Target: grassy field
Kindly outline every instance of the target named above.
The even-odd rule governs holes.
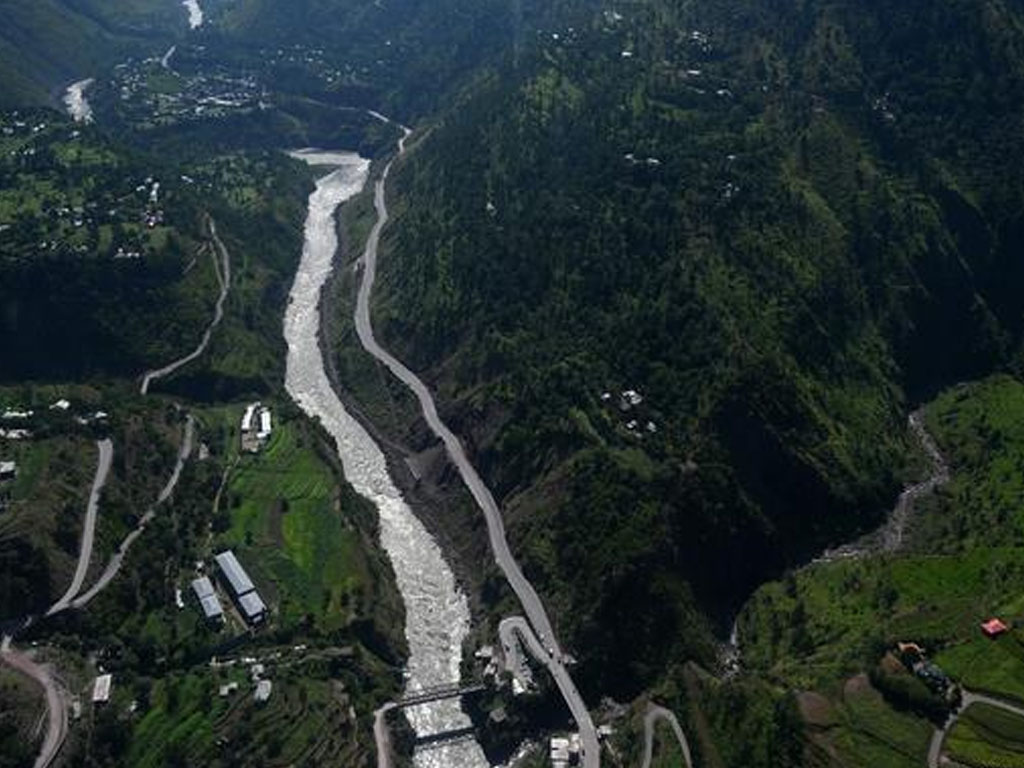
[[[1024,718],[984,703],[974,703],[962,714],[947,739],[945,749],[953,759],[965,765],[981,768],[1018,768],[1024,764]]]
[[[337,480],[328,465],[318,456],[312,432],[299,419],[277,423],[268,447],[257,455],[241,455],[231,475],[223,501],[230,507],[230,528],[219,537],[218,544],[235,547],[246,564],[250,564],[257,582],[272,585],[272,596],[277,598],[280,621],[290,625],[311,614],[325,628],[342,626],[352,618],[367,578],[365,558],[360,550],[358,533],[345,522]],[[220,411],[221,417],[229,422],[232,430],[242,407]]]
[[[948,647],[936,660],[955,676],[972,666],[973,650],[984,652],[992,644],[980,635],[979,623],[994,613],[1012,619],[1024,593],[1024,555],[1013,547],[934,557],[920,556],[837,562],[810,567],[761,589],[745,609],[743,623],[745,656],[757,665],[808,687],[825,684],[837,675],[851,674],[886,647],[902,639],[922,643],[932,651]],[[1008,677],[1003,685],[1024,686]],[[1010,653],[1005,664],[1020,665]],[[992,673],[992,679],[998,682],[1001,673]],[[973,664],[980,672],[986,665]]]
[[[983,381],[958,386],[941,394],[926,410],[927,425],[955,470],[950,482],[917,519],[919,547],[928,551],[960,551],[978,546],[1024,546],[1024,384],[1008,376],[997,376]]]
[[[858,677],[846,682],[840,704],[837,708],[837,728],[835,732],[834,749],[851,763],[896,768],[918,768],[925,764],[928,747],[933,728],[929,723],[908,713],[895,711],[887,705],[880,694],[868,685],[863,678]]]

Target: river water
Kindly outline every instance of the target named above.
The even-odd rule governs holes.
[[[85,96],[85,91],[93,84],[94,80],[90,78],[75,82],[68,87],[63,100],[70,116],[77,122],[91,123],[93,119],[91,106]]]
[[[329,276],[338,244],[334,216],[339,205],[362,190],[368,178],[370,162],[352,153],[304,151],[292,155],[310,164],[334,168],[319,180],[309,199],[303,254],[290,295],[283,328],[287,344],[286,387],[293,399],[310,417],[318,419],[335,440],[348,483],[378,508],[381,544],[390,559],[406,609],[405,633],[409,651],[406,691],[459,681],[463,642],[469,631],[470,617],[467,601],[435,541],[409,508],[388,472],[384,455],[365,429],[347,412],[327,378],[319,342],[319,303],[321,291]],[[417,768],[486,768],[488,763],[475,739],[415,750],[414,762]],[[456,699],[408,708],[405,713],[419,737],[467,727],[471,724]]]
[[[189,18],[189,25],[190,29],[196,29],[202,25],[204,18],[203,12],[198,0],[183,0],[182,4],[187,10]]]

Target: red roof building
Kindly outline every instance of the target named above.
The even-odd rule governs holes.
[[[994,638],[1008,631],[1009,627],[998,618],[994,617],[981,624],[981,628],[984,634],[990,638]]]

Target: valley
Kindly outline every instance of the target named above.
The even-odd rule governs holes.
[[[259,765],[782,768],[1024,765],[1024,480],[1021,265],[1020,116],[1024,79],[1021,9],[978,2],[811,3],[796,9],[725,0],[700,7],[644,2],[348,2],[14,0],[0,41],[0,764],[51,766]]]

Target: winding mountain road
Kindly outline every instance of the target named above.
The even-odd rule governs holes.
[[[66,738],[68,727],[68,698],[66,693],[54,677],[52,665],[39,665],[29,656],[14,649],[10,643],[10,637],[5,637],[0,645],[0,659],[17,671],[35,682],[42,688],[45,694],[47,714],[47,730],[39,753],[34,764],[34,768],[48,768],[57,756]]]
[[[63,596],[54,603],[47,612],[47,616],[54,615],[68,608],[72,600],[81,589],[90,564],[94,542],[96,522],[100,495],[109,475],[113,457],[113,444],[111,440],[105,439],[97,442],[99,452],[97,466],[91,490],[83,527],[78,563],[71,583]]]
[[[492,494],[469,459],[459,439],[440,418],[431,392],[413,372],[378,343],[374,335],[370,314],[370,298],[375,280],[380,236],[389,219],[386,201],[386,181],[396,157],[387,163],[375,186],[374,202],[377,218],[368,238],[362,258],[363,266],[362,280],[359,286],[355,316],[356,330],[362,346],[415,394],[428,427],[443,443],[450,458],[485,517],[489,540],[495,561],[518,598],[529,621],[522,634],[531,653],[552,675],[581,733],[581,761],[584,768],[599,768],[600,749],[595,726],[583,699],[568,672],[551,623],[538,595],[523,573],[509,548],[500,511]],[[412,131],[400,125],[403,135],[398,143],[398,158],[405,153],[405,143]],[[371,113],[378,120],[393,122],[378,113]]]
[[[657,705],[650,704],[644,719],[645,739],[644,756],[641,768],[650,768],[653,755],[654,729],[658,720],[664,720],[669,724],[681,748],[687,768],[694,768],[688,742],[684,733],[675,715],[669,710]]]
[[[182,439],[173,472],[154,503],[140,519],[135,530],[131,531],[122,541],[116,552],[112,555],[105,570],[89,590],[71,601],[70,607],[80,608],[87,604],[109,584],[117,574],[122,566],[124,558],[134,542],[142,533],[147,525],[154,517],[158,507],[170,497],[178,483],[185,462],[191,453],[193,448],[195,427],[193,416],[187,415]]]
[[[113,444],[109,439],[98,441],[99,458],[84,522],[78,563],[70,586],[44,615],[51,616],[71,608],[82,608],[107,587],[117,574],[129,549],[155,515],[158,507],[170,498],[179,481],[185,463],[193,449],[195,426],[193,417],[187,414],[183,434],[173,472],[154,503],[140,519],[136,529],[127,535],[96,582],[85,593],[79,594],[88,571],[94,545],[99,498],[110,472],[113,456]],[[37,682],[45,690],[48,722],[47,732],[34,768],[47,768],[57,756],[66,738],[68,727],[67,696],[54,678],[51,665],[38,665],[29,657],[13,648],[11,634],[0,640],[0,660]],[[212,257],[220,289],[213,317],[196,349],[189,354],[159,369],[147,372],[142,378],[141,393],[146,395],[153,380],[166,376],[199,357],[207,348],[214,330],[224,317],[224,306],[231,284],[230,254],[217,234],[215,221],[208,217],[207,226],[215,247]],[[29,616],[21,623],[21,630],[33,623],[35,617]]]
[[[961,714],[973,704],[980,703],[989,705],[1024,718],[1024,707],[1012,703],[995,697],[962,689],[962,696],[960,708],[950,716],[943,728],[935,730],[929,747],[927,762],[928,768],[940,768],[942,747],[946,738],[953,728]]]
[[[143,377],[140,389],[141,395],[146,395],[153,381],[167,376],[201,356],[208,346],[214,331],[223,319],[225,301],[229,292],[231,283],[231,267],[229,253],[218,235],[215,221],[211,218],[207,218],[207,224],[210,235],[215,245],[215,251],[211,254],[220,290],[212,320],[205,330],[198,346],[190,353],[158,369],[146,372]],[[221,259],[218,263],[218,253]]]

